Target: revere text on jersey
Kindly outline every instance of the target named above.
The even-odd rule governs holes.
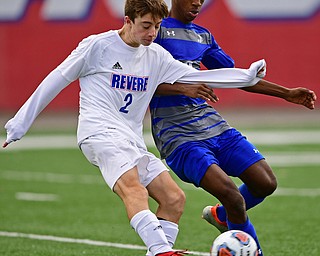
[[[129,75],[117,74],[113,73],[112,76],[111,81],[111,85],[113,88],[126,90],[129,91],[140,91],[142,92],[147,91],[148,77],[140,77]]]

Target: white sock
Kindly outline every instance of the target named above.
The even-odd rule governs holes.
[[[134,215],[130,222],[131,225],[138,234],[145,244],[150,252],[154,255],[164,252],[170,251],[172,250],[166,238],[165,234],[159,221],[155,215],[149,210],[144,210]]]
[[[165,220],[159,220],[160,223],[162,227],[171,248],[173,248],[174,245],[179,232],[178,225],[175,223]]]
[[[165,220],[159,220],[160,223],[171,248],[173,248],[174,245],[179,231],[178,226],[178,225],[172,222]],[[152,253],[148,250],[146,254],[146,256],[152,256]]]

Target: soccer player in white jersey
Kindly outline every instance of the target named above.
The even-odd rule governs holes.
[[[198,71],[174,59],[168,52],[158,45],[152,43],[156,36],[163,18],[168,15],[168,8],[163,0],[126,0],[124,24],[121,29],[90,36],[82,41],[72,53],[44,79],[35,91],[15,115],[6,125],[7,137],[3,147],[23,137],[41,111],[67,86],[73,81],[80,79],[80,111],[77,134],[78,144],[86,158],[94,165],[99,168],[106,183],[123,201],[131,225],[141,238],[152,255],[181,255],[182,253],[172,249],[178,233],[178,223],[184,208],[185,196],[183,192],[172,179],[163,163],[152,154],[148,152],[142,136],[142,126],[144,115],[157,86],[162,83],[172,84],[177,81],[188,83],[205,83],[212,87],[241,87],[255,85],[265,74],[265,64],[263,60],[253,63],[249,69],[230,69],[207,71]],[[149,210],[148,199],[150,195],[159,205],[155,215]],[[215,98],[210,90],[204,90],[203,95],[210,99]]]

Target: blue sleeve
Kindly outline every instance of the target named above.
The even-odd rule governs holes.
[[[225,53],[212,36],[212,43],[211,48],[208,49],[204,54],[202,59],[202,63],[206,68],[210,69],[229,68],[233,68],[235,65],[234,61],[230,56]]]

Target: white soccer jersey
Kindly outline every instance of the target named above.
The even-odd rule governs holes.
[[[189,68],[181,68],[181,64],[175,61],[166,51],[154,44],[150,46],[130,47],[121,39],[117,31],[111,31],[101,34],[92,36],[82,41],[75,51],[58,67],[64,77],[70,81],[80,78],[80,113],[78,131],[78,142],[91,135],[105,132],[109,129],[116,129],[122,134],[136,141],[142,140],[142,123],[149,103],[155,91],[158,84],[165,82],[173,83],[176,80],[189,72]]]
[[[37,116],[61,90],[73,81],[79,79],[80,83],[80,113],[78,127],[78,142],[92,135],[106,132],[110,129],[115,129],[132,140],[136,141],[139,146],[145,147],[142,135],[142,129],[143,119],[151,99],[158,85],[162,83],[173,83],[177,81],[195,83],[202,82],[216,88],[221,87],[231,88],[255,85],[265,73],[257,78],[257,73],[266,65],[263,60],[252,64],[249,69],[225,69],[205,71],[198,71],[176,60],[165,50],[155,43],[148,46],[130,47],[120,37],[117,30],[103,33],[90,36],[82,41],[74,51],[44,80],[33,94],[12,119],[5,126],[8,134],[7,143],[20,139],[27,131]]]

